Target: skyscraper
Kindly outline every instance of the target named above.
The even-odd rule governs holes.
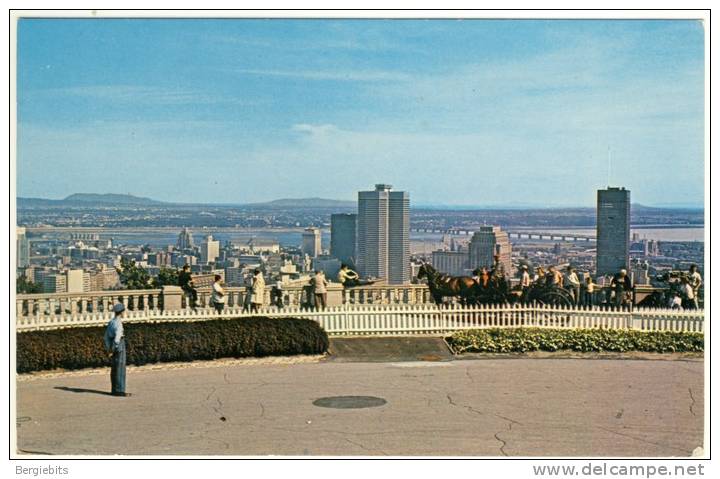
[[[30,262],[30,253],[29,242],[26,236],[26,231],[24,227],[16,227],[16,251],[17,267],[24,267],[29,266]]]
[[[389,284],[400,284],[410,282],[409,259],[409,194],[405,192],[394,192],[391,185],[377,184],[374,191],[362,191],[358,193],[357,250],[357,266],[360,274],[367,277],[386,278]]]
[[[219,241],[213,240],[213,235],[208,235],[205,240],[201,245],[201,263],[205,264],[214,263],[219,255],[220,249],[220,245]]]
[[[305,229],[302,235],[302,247],[301,249],[303,253],[309,255],[312,259],[318,256],[322,253],[321,238],[321,230],[312,227]]]
[[[500,257],[500,262],[508,275],[512,275],[511,249],[508,234],[499,227],[495,226],[481,226],[478,231],[474,233],[469,245],[469,265],[470,269],[480,268],[485,267],[489,269],[494,266],[494,255],[498,254]]]
[[[355,266],[357,255],[356,248],[357,214],[331,214],[331,243],[330,252],[332,256],[340,260],[342,263]]]
[[[630,233],[630,191],[622,187],[609,187],[605,190],[597,190],[597,267],[596,271],[597,275],[611,275],[616,273],[621,269],[627,269],[629,265]]]
[[[181,232],[179,233],[177,242],[177,246],[179,250],[191,249],[194,247],[193,236],[188,228],[183,228]]]

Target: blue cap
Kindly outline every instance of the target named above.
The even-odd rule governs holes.
[[[121,303],[118,303],[114,305],[113,310],[114,313],[118,314],[124,311],[125,310],[125,306]]]

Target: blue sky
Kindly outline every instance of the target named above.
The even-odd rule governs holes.
[[[18,136],[17,191],[19,196],[61,198],[76,192],[127,193],[169,201],[244,203],[291,197],[356,198],[356,192],[383,181],[410,192],[412,203],[470,205],[593,206],[596,189],[607,186],[609,147],[611,184],[631,188],[633,201],[645,204],[704,204],[704,29],[696,21],[322,20],[171,20],[21,19],[18,28]]]

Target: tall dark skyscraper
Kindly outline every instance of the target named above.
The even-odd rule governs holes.
[[[628,269],[629,265],[630,233],[630,191],[623,188],[609,187],[605,190],[597,190],[597,275],[611,275],[616,273],[621,269]]]
[[[377,184],[374,191],[358,192],[357,251],[357,265],[360,275],[368,277],[385,278],[389,284],[402,284],[410,281],[409,259],[409,193],[391,191],[392,185]]]
[[[357,214],[331,214],[331,255],[336,258],[342,263],[355,266],[357,256],[356,247]]]

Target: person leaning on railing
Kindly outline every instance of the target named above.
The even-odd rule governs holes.
[[[342,264],[339,273],[338,271],[337,279],[343,286],[345,288],[356,286],[359,284],[359,275],[345,264]]]
[[[196,309],[198,295],[197,290],[194,285],[190,271],[190,266],[186,264],[183,266],[182,270],[178,275],[178,281],[179,285],[184,292],[189,304],[190,308],[194,310]]]

